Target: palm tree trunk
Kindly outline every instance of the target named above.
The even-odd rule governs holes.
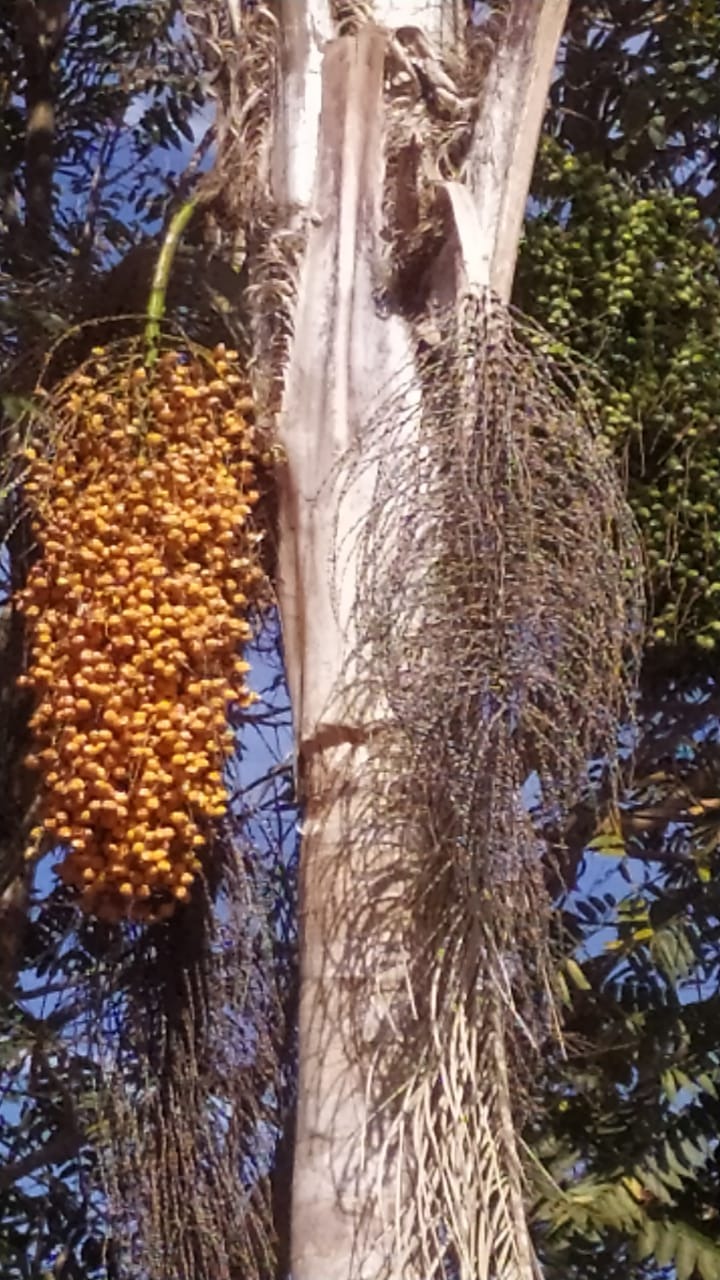
[[[374,17],[354,33],[329,40],[335,16],[327,0],[287,0],[280,8],[283,49],[272,166],[275,199],[293,224],[307,223],[281,417],[281,432],[287,460],[280,500],[280,604],[305,818],[301,862],[301,987],[299,1025],[299,1091],[293,1191],[292,1272],[294,1280],[373,1280],[402,1274],[393,1265],[394,1190],[383,1186],[366,1105],[367,1080],[356,1048],[392,1001],[403,963],[381,972],[385,913],[373,887],[392,880],[393,867],[368,866],[366,853],[353,845],[368,741],[384,714],[382,706],[351,706],[345,696],[356,649],[355,564],[349,551],[337,583],[332,568],[338,541],[366,516],[372,476],[339,489],[338,468],[363,431],[369,404],[412,365],[414,346],[406,320],[377,306],[384,282],[384,210],[387,68],[399,56],[432,94],[435,71],[442,90],[442,42],[451,41],[454,59],[462,58],[462,5],[424,0],[377,0]],[[438,199],[446,203],[447,241],[432,275],[431,295],[443,302],[463,288],[489,286],[508,300],[525,204],[547,91],[569,0],[514,0],[494,55],[474,123],[462,181],[437,182]],[[500,1280],[529,1280],[537,1274],[523,1216],[519,1209],[514,1270]],[[421,389],[406,378],[408,403]],[[392,31],[404,29],[400,51]]]

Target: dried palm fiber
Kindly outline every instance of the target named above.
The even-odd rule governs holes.
[[[464,1280],[527,1280],[538,1273],[524,1222],[522,1165],[517,1132],[532,1095],[532,1062],[554,1025],[550,973],[551,906],[545,887],[543,825],[562,826],[594,757],[615,758],[619,723],[628,713],[642,635],[642,567],[636,532],[619,483],[586,406],[568,400],[540,349],[547,344],[488,295],[468,297],[417,336],[417,362],[374,409],[339,472],[340,499],[356,485],[372,484],[369,518],[337,541],[334,573],[341,579],[346,558],[358,558],[358,586],[353,617],[358,633],[353,678],[345,697],[370,729],[362,773],[355,778],[347,856],[366,876],[342,935],[371,940],[357,989],[379,991],[384,1012],[375,1024],[355,1022],[355,1051],[366,1061],[370,1115],[365,1141],[381,1153],[376,1195],[390,1234],[388,1275],[439,1276],[450,1263]],[[406,393],[419,378],[421,396]]]
[[[141,929],[127,922],[113,927],[87,920],[79,936],[90,939],[100,959],[87,984],[87,1010],[77,1039],[100,1068],[99,1086],[90,1106],[90,1131],[99,1167],[99,1187],[106,1203],[106,1229],[122,1274],[147,1280],[260,1280],[274,1274],[275,1240],[270,1172],[275,1141],[285,1122],[285,1080],[280,1059],[287,1033],[288,964],[268,898],[278,893],[274,865],[282,851],[264,849],[264,865],[256,848],[231,840],[225,830],[213,849],[213,876],[195,888],[191,901],[165,922]]]
[[[249,705],[253,698],[244,679],[249,666],[237,649],[252,634],[248,614],[265,577],[258,556],[259,534],[248,521],[259,495],[255,483],[258,454],[246,381],[235,365],[233,353],[172,350],[151,361],[143,345],[97,349],[89,362],[47,394],[33,445],[26,450],[28,473],[24,488],[34,512],[33,527],[41,552],[17,601],[25,619],[31,658],[24,681],[38,699],[30,724],[36,746],[27,763],[41,772],[41,823],[35,834],[40,849],[56,846],[65,851],[59,874],[78,891],[81,907],[111,922],[126,914],[141,922],[164,918],[189,896],[212,821],[226,811],[222,763],[234,743],[225,721],[227,704]]]
[[[205,5],[191,1],[184,8],[184,17],[198,45],[207,77],[207,90],[222,107],[216,123],[216,170],[225,180],[215,207],[219,220],[228,225],[234,224],[240,235],[239,251],[246,249],[243,240],[270,217],[268,183],[270,160],[268,141],[268,125],[272,117],[280,44],[280,28],[278,18],[271,5],[258,3],[239,14],[239,31],[235,31],[228,5],[222,0]],[[236,200],[241,202],[243,221],[238,220]]]
[[[222,183],[210,209],[230,261],[246,275],[243,307],[252,333],[254,351],[262,356],[249,370],[257,403],[269,415],[277,410],[281,394],[281,373],[291,333],[291,320],[295,291],[295,272],[304,241],[305,213],[278,207],[273,190],[274,145],[284,126],[278,120],[278,84],[285,71],[282,26],[274,6],[261,3],[239,9],[220,0],[213,4],[185,5],[185,16],[199,44],[209,76],[209,87],[217,102],[217,153],[215,167]]]

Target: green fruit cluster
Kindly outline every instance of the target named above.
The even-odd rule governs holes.
[[[653,609],[654,644],[712,651],[720,639],[720,277],[716,250],[694,200],[665,189],[642,189],[597,164],[568,153],[552,140],[544,141],[538,164],[535,215],[528,221],[518,274],[519,304],[552,334],[554,355],[575,352],[589,362],[607,439],[627,468],[630,498],[645,541]]]

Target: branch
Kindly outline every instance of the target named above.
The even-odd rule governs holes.
[[[65,1162],[77,1153],[82,1145],[83,1137],[79,1130],[73,1126],[56,1134],[40,1147],[12,1163],[0,1168],[0,1193],[6,1190],[17,1182],[32,1175],[41,1168]]]
[[[0,992],[9,991],[14,983],[26,924],[29,895],[27,876],[23,873],[13,878],[0,894]]]

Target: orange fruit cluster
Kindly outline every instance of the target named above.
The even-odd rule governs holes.
[[[234,354],[219,346],[211,355],[164,354],[149,367],[138,357],[126,359],[119,374],[101,349],[47,401],[50,430],[47,448],[27,450],[29,479],[25,486],[34,510],[34,528],[41,551],[18,602],[25,615],[30,654],[25,683],[37,696],[31,723],[35,749],[26,762],[42,772],[41,843],[64,850],[59,873],[86,911],[110,922],[126,917],[148,922],[165,918],[189,895],[212,822],[227,811],[222,765],[234,742],[226,721],[229,702],[247,707],[254,699],[246,683],[247,664],[238,653],[251,634],[248,611],[264,579],[249,518],[258,498],[252,404]]]

